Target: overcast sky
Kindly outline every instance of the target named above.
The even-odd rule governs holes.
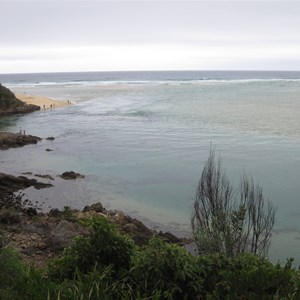
[[[74,71],[147,70],[242,70],[300,70],[300,1],[294,1],[144,1],[42,1],[6,1],[0,0],[0,73]]]

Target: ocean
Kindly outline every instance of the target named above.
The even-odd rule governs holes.
[[[62,208],[66,206],[82,209],[85,205],[100,201],[109,209],[118,209],[140,219],[153,228],[160,230],[168,230],[181,236],[190,234],[190,220],[196,188],[211,146],[221,158],[225,171],[234,185],[238,184],[241,175],[245,172],[262,186],[265,198],[271,201],[278,208],[272,243],[269,253],[271,260],[284,262],[289,257],[294,257],[296,265],[300,262],[300,72],[212,71],[177,71],[145,72],[46,73],[40,74],[0,74],[0,82],[15,92],[45,96],[60,100],[70,100],[75,104],[64,108],[36,112],[28,115],[0,118],[0,130],[18,132],[21,126],[29,134],[45,137],[54,136],[54,141],[44,140],[38,144],[0,152],[1,172],[19,175],[24,172],[36,174],[48,174],[55,177],[54,188],[40,190],[26,189],[23,196],[30,198],[42,209],[46,211],[54,207]],[[54,176],[70,170],[86,175],[85,179],[66,181]],[[54,151],[46,152],[47,147]]]

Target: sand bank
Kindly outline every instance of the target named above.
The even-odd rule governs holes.
[[[39,106],[40,106],[41,109],[50,109],[52,104],[52,106],[53,108],[58,107],[64,107],[69,105],[71,103],[67,101],[65,101],[53,100],[53,99],[41,96],[37,96],[25,94],[15,94],[16,97],[22,101],[28,104],[33,104]]]

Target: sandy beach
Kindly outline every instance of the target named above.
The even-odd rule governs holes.
[[[51,109],[51,104],[53,108],[58,107],[63,107],[68,106],[71,102],[66,101],[62,101],[56,100],[49,98],[41,96],[30,95],[26,94],[15,94],[16,97],[22,101],[28,104],[33,104],[39,106],[40,106],[41,109]]]

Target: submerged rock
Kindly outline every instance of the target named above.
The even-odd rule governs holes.
[[[21,174],[26,175],[32,175],[32,172],[24,172]]]
[[[8,174],[2,173],[0,173],[0,193],[5,194],[11,194],[21,189],[23,189],[27,188],[31,186],[35,187],[37,189],[52,187],[53,185],[48,183],[44,183],[40,182],[35,179],[28,179],[28,178],[24,176],[20,176],[16,177]]]
[[[67,171],[62,174],[58,176],[61,177],[63,179],[68,179],[66,180],[70,179],[85,178],[85,176],[78,173],[76,173],[73,171]]]
[[[46,175],[39,174],[35,174],[34,176],[46,179],[54,180],[54,179],[51,175],[45,174]]]

